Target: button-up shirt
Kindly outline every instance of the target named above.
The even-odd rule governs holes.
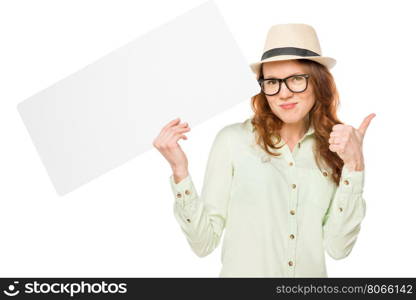
[[[270,151],[282,153],[278,157],[270,155],[255,142],[255,135],[250,118],[243,122],[227,125],[217,133],[209,154],[201,195],[197,192],[190,174],[176,184],[172,174],[169,179],[175,200],[173,206],[174,216],[194,253],[200,257],[209,255],[219,244],[224,232],[221,256],[222,268],[219,277],[327,277],[325,258],[325,250],[333,259],[341,259],[349,255],[357,239],[366,209],[365,201],[363,197],[364,171],[351,171],[344,165],[341,176],[340,184],[336,185],[330,178],[331,170],[325,167],[319,168],[314,158],[313,149],[315,143],[314,130],[312,124],[293,150],[282,140],[279,145],[284,145],[281,149]]]

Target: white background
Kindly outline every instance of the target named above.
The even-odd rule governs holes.
[[[165,0],[137,1],[20,1],[1,1],[0,11],[0,276],[14,277],[27,276],[68,276],[215,277],[219,276],[221,246],[205,258],[199,258],[191,250],[173,215],[173,196],[168,180],[172,170],[156,148],[104,175],[64,197],[57,196],[16,109],[18,103],[123,45],[198,5],[205,1],[171,1]],[[304,23],[312,25],[320,38],[323,54],[337,59],[337,65],[331,70],[336,80],[341,98],[339,116],[342,121],[357,127],[369,113],[377,113],[367,132],[364,143],[366,173],[364,197],[367,203],[367,211],[358,240],[349,257],[335,262],[327,255],[328,276],[333,277],[355,277],[416,276],[415,212],[414,169],[416,160],[414,155],[415,63],[412,54],[416,52],[414,30],[416,23],[411,1],[257,1],[215,0],[249,64],[260,59],[268,27],[280,23]],[[194,128],[187,135],[189,140],[180,142],[189,159],[189,170],[200,193],[208,154],[215,134],[226,125],[244,120],[251,115],[250,98],[246,101]]]

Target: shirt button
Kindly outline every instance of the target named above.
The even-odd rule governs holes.
[[[293,266],[293,262],[291,261],[288,262],[289,266]]]
[[[290,236],[290,239],[294,239],[295,237],[292,233]]]
[[[263,156],[261,159],[261,160],[263,163],[270,162],[271,158],[268,156]]]
[[[342,212],[343,210],[343,208],[341,207],[339,207],[339,211]]]
[[[290,214],[293,215],[295,215],[295,210],[290,210]]]
[[[296,188],[296,184],[292,184],[292,188],[295,189]]]
[[[190,195],[190,191],[189,190],[185,190],[185,194],[188,195]]]
[[[299,142],[298,144],[298,148],[300,148],[301,144]]]
[[[181,198],[182,196],[182,195],[179,191],[176,196],[178,197],[176,198]]]
[[[289,166],[293,166],[293,162],[289,162]]]
[[[323,174],[325,177],[329,175],[328,174],[326,171],[323,171]]]
[[[189,218],[185,220],[188,221],[186,222],[191,223],[191,220]]]
[[[347,185],[349,185],[349,181],[348,180],[344,180],[344,184]]]

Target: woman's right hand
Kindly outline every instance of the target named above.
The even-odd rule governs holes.
[[[191,129],[186,122],[181,124],[180,123],[180,118],[171,121],[163,127],[160,133],[153,142],[153,146],[164,156],[170,165],[173,171],[176,175],[181,174],[186,177],[188,169],[188,162],[187,158],[185,154],[178,143],[178,139],[183,139],[187,140],[187,137],[183,134]]]

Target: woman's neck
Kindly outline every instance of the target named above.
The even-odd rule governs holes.
[[[281,130],[280,131],[280,135],[285,142],[288,143],[295,143],[301,139],[307,131],[309,126],[309,120],[301,120],[300,122],[296,123],[284,123]]]

